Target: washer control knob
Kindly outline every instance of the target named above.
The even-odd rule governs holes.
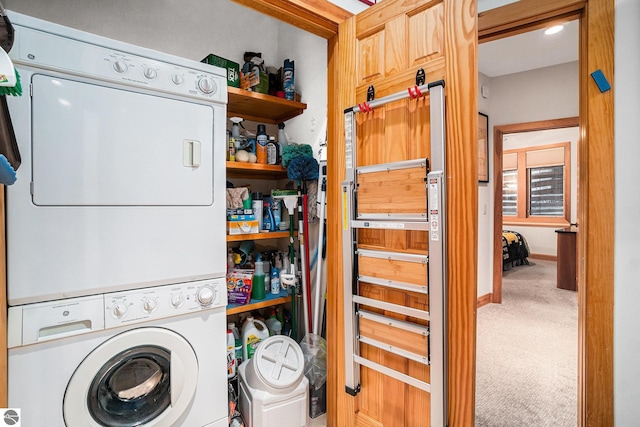
[[[182,294],[176,294],[171,296],[171,304],[174,308],[178,308],[183,304],[184,300]]]
[[[148,313],[152,313],[157,307],[157,300],[155,299],[145,299],[143,302],[143,310]]]
[[[177,86],[179,86],[183,84],[184,82],[184,76],[179,74],[174,74],[171,78],[172,82]]]
[[[203,77],[199,79],[197,84],[200,91],[205,94],[211,94],[215,93],[217,89],[217,85],[216,84],[211,78],[207,77]]]
[[[206,306],[211,304],[215,300],[216,294],[216,290],[210,286],[204,286],[199,288],[197,292],[197,300],[202,306]]]
[[[154,69],[150,68],[146,67],[148,68],[145,68],[143,73],[144,75],[147,79],[152,80],[156,78],[157,76],[157,71]]]
[[[119,319],[123,317],[127,312],[127,306],[123,304],[117,304],[112,308],[112,313],[115,317]]]
[[[116,72],[121,74],[125,73],[128,69],[128,67],[126,63],[118,60],[119,61],[117,61],[113,63],[113,67]]]

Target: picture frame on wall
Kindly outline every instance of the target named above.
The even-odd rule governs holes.
[[[489,180],[489,123],[488,115],[479,112],[478,123],[478,181],[487,183]]]

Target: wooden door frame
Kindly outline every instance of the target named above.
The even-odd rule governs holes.
[[[523,32],[555,21],[581,17],[580,41],[580,121],[581,143],[579,157],[579,201],[584,206],[578,219],[582,232],[578,241],[580,298],[579,329],[579,426],[613,425],[613,259],[614,187],[614,113],[613,90],[602,95],[588,77],[591,71],[601,69],[612,84],[614,79],[614,29],[615,7],[614,0],[520,0],[519,2],[478,14],[478,34],[481,41],[497,38],[506,33]],[[340,46],[337,32],[338,24],[346,19],[334,10],[328,2],[320,0],[279,0],[278,3],[288,3],[299,8],[295,14],[288,15],[280,10],[272,16],[292,24],[309,14],[307,22],[317,20],[318,8],[325,6],[332,11],[319,14],[334,20],[336,31],[328,36],[328,96],[329,106],[340,105],[337,77],[343,67],[355,64],[341,64],[339,60]],[[337,373],[334,369],[328,377],[328,425],[337,425],[336,401],[339,390]],[[330,111],[328,115],[329,145],[338,143],[342,130],[339,125],[342,112]],[[339,218],[339,197],[328,198],[328,205],[335,218]],[[332,364],[340,356],[336,345],[329,347],[329,357]],[[270,7],[272,0],[251,0],[250,4]],[[328,304],[333,307],[333,313],[328,313],[328,320],[337,315],[334,301],[329,299]],[[329,250],[339,245],[334,238],[328,236]],[[328,275],[328,282],[341,280],[334,270],[332,275]],[[313,8],[305,12],[305,4],[314,4]]]
[[[579,308],[578,327],[579,358],[578,393],[578,426],[614,425],[613,364],[613,287],[614,251],[613,247],[614,201],[614,112],[613,91],[600,93],[588,76],[594,70],[601,69],[610,80],[614,80],[614,28],[615,6],[613,0],[522,0],[516,3],[490,11],[479,17],[479,36],[484,41],[516,34],[547,25],[551,22],[580,18],[580,79],[579,124],[580,128],[578,194],[580,206],[578,220],[581,231],[578,235],[579,282],[578,293]],[[494,280],[500,255],[494,248]],[[496,182],[494,205],[502,191]],[[501,222],[494,230],[494,239],[501,228]],[[501,210],[494,213],[501,216]],[[501,267],[497,274],[501,277]],[[499,138],[495,135],[494,144]]]
[[[501,231],[503,227],[502,202],[502,197],[498,197],[502,192],[502,180],[503,138],[505,134],[528,132],[546,130],[579,126],[579,117],[567,118],[524,123],[494,126],[494,135],[493,139],[494,145],[493,156],[494,172],[493,176],[494,180],[494,223],[493,246],[493,287],[491,297],[491,303],[502,303],[502,235]]]

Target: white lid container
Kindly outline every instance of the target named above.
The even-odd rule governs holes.
[[[246,380],[250,386],[257,389],[270,391],[274,393],[286,393],[296,388],[304,376],[304,358],[300,346],[290,337],[282,335],[277,335],[268,338],[261,342],[254,355],[249,361],[246,370]]]

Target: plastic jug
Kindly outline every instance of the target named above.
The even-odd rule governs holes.
[[[229,379],[235,377],[237,368],[237,362],[235,356],[235,341],[233,333],[231,329],[227,329],[227,375]]]
[[[230,322],[228,325],[228,329],[232,331],[234,338],[235,357],[236,361],[236,366],[239,366],[242,362],[243,351],[242,346],[242,339],[239,331],[234,322]]]
[[[242,329],[243,361],[249,360],[254,354],[260,342],[269,337],[268,328],[264,322],[257,320],[250,316],[246,320]]]
[[[266,298],[265,287],[265,275],[263,263],[261,257],[257,254],[255,264],[255,268],[252,285],[252,293],[251,297],[256,300],[263,300]]]

